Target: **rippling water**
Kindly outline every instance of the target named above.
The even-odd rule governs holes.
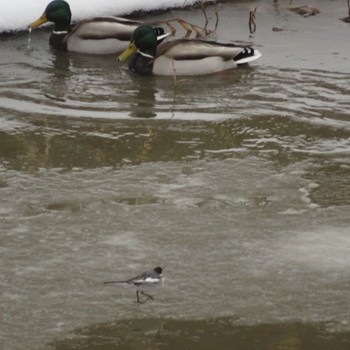
[[[350,175],[350,108],[348,25],[338,20],[345,12],[343,1],[319,1],[321,14],[311,18],[303,18],[267,1],[258,1],[257,32],[249,37],[247,25],[247,8],[244,2],[229,1],[218,5],[220,23],[214,38],[253,41],[264,56],[251,66],[211,76],[173,79],[158,77],[147,79],[133,75],[113,57],[95,57],[55,52],[48,47],[48,31],[32,32],[29,48],[27,33],[1,37],[0,78],[0,222],[1,319],[0,338],[4,349],[106,349],[118,344],[125,347],[136,341],[152,349],[174,349],[180,336],[187,348],[229,348],[234,341],[240,349],[330,349],[347,349],[350,340],[349,299],[350,239],[349,233]],[[124,287],[110,288],[102,285],[104,280],[128,277],[154,265],[165,266],[166,283],[153,302],[140,307],[134,303],[135,292]],[[202,22],[201,10],[184,10],[160,15]],[[273,32],[272,26],[284,27],[285,31]],[[209,8],[210,21],[215,19],[213,8]]]

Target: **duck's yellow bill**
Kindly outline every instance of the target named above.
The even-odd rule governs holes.
[[[126,59],[137,51],[137,48],[134,42],[131,42],[129,45],[129,47],[119,55],[118,60],[118,61],[122,61],[126,60]]]
[[[30,25],[29,27],[32,29],[33,29],[37,28],[43,24],[47,23],[48,21],[47,16],[46,18],[46,14],[43,14],[41,17],[31,24]]]

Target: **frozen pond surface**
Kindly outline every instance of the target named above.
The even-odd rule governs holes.
[[[220,21],[213,39],[252,41],[264,55],[251,66],[212,76],[185,79],[174,88],[173,79],[136,77],[112,56],[104,58],[54,52],[48,46],[48,31],[31,32],[31,48],[27,49],[28,34],[1,37],[0,78],[0,227],[1,316],[0,339],[2,349],[113,349],[117,346],[137,348],[140,343],[151,349],[229,349],[233,341],[239,349],[349,349],[350,189],[350,102],[349,25],[338,20],[346,15],[345,1],[319,1],[320,14],[309,19],[291,13],[282,2],[257,1],[257,32],[249,37],[247,21],[249,7],[242,1],[228,1],[217,5]],[[156,265],[165,266],[165,286],[155,297],[155,301],[141,306],[135,303],[135,291],[124,286],[104,286],[103,281],[128,277]],[[177,17],[203,24],[202,11],[186,9],[160,14],[160,18]],[[210,24],[215,18],[213,8],[209,7]],[[272,30],[273,26],[286,29],[278,32]]]

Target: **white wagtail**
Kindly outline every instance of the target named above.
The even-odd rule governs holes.
[[[125,283],[133,285],[137,288],[136,293],[138,303],[144,303],[151,299],[154,300],[154,297],[144,292],[146,290],[152,289],[156,287],[162,287],[164,280],[162,273],[163,269],[158,266],[151,270],[145,272],[133,278],[127,280],[115,281],[107,281],[103,283],[106,284]],[[139,292],[140,293],[148,298],[142,301],[139,296]]]

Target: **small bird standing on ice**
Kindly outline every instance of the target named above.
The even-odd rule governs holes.
[[[145,272],[137,276],[127,280],[115,281],[107,281],[103,284],[112,284],[123,283],[130,284],[135,286],[137,290],[136,289],[137,303],[145,303],[149,300],[154,300],[153,296],[144,292],[158,287],[162,287],[164,280],[162,273],[163,269],[158,266],[153,269]],[[144,300],[140,300],[139,293],[147,297],[148,298]]]

